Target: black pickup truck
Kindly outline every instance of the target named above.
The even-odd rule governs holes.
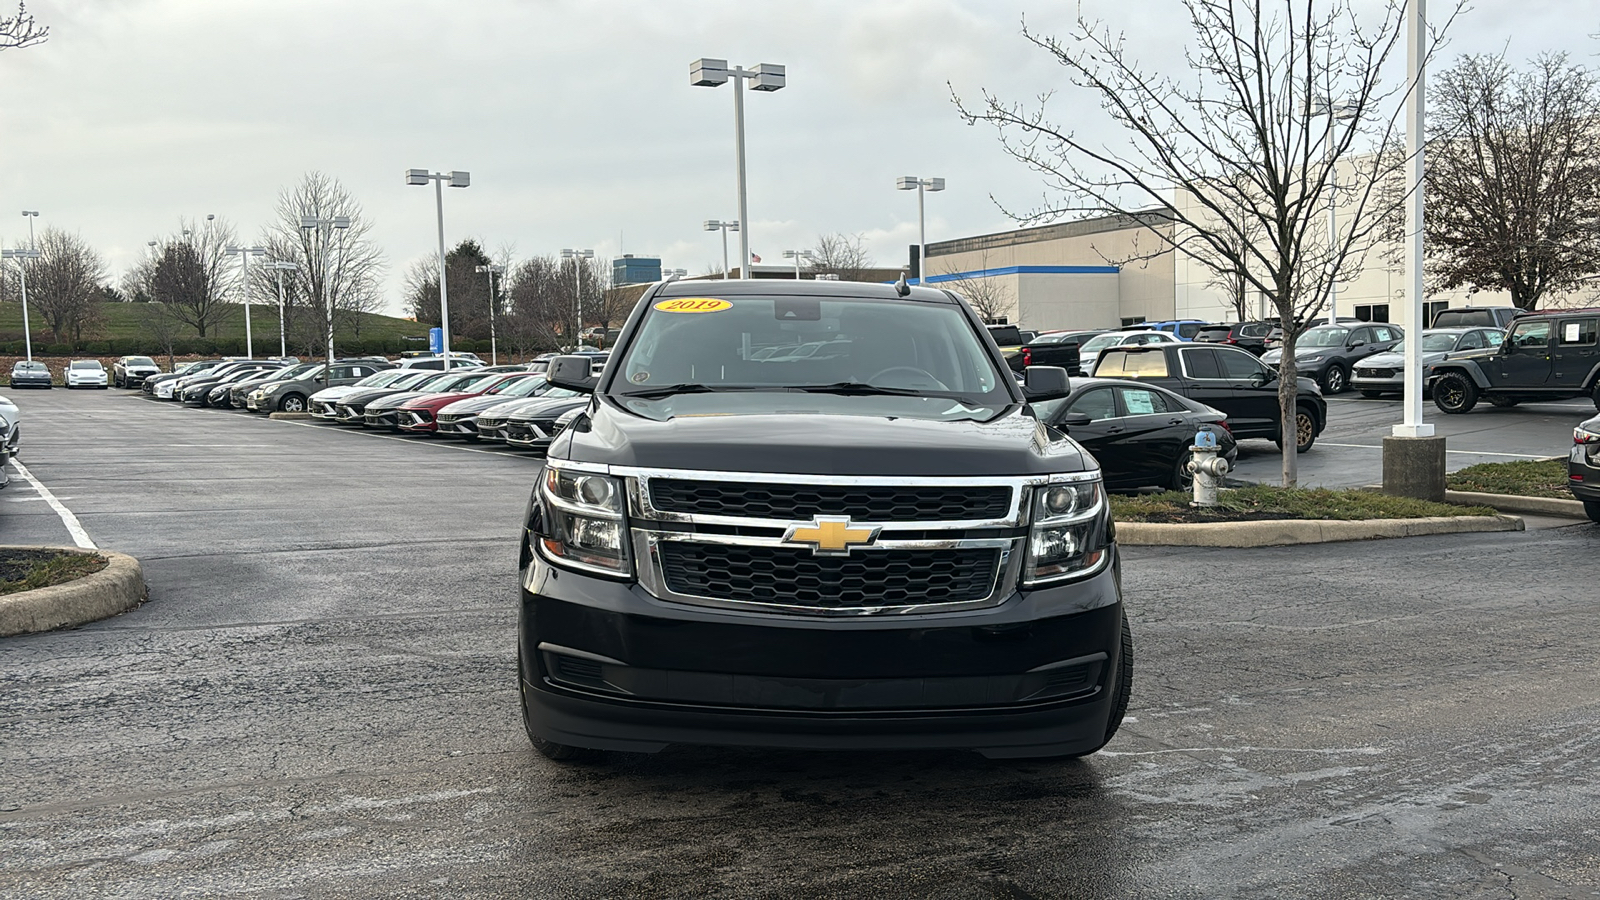
[[[1111,347],[1101,353],[1093,373],[1098,377],[1121,377],[1152,383],[1227,414],[1227,427],[1236,439],[1264,438],[1281,444],[1277,372],[1244,349],[1191,343]],[[1327,423],[1327,405],[1314,380],[1298,377],[1296,407],[1297,453],[1309,450]]]
[[[653,752],[673,743],[838,749],[963,748],[992,757],[1082,756],[1110,741],[1128,707],[1133,651],[1121,600],[1119,556],[1099,466],[1079,445],[1035,416],[1031,403],[1068,396],[1067,375],[1060,368],[1034,367],[1019,385],[973,311],[958,296],[939,289],[858,283],[729,281],[655,284],[632,313],[602,374],[592,377],[588,359],[557,356],[547,372],[551,384],[593,394],[586,408],[553,440],[528,506],[520,550],[519,684],[526,729],[535,748],[552,759],[573,759],[595,749]],[[810,340],[840,345],[823,359],[761,352]]]
[[[1084,374],[1080,368],[1080,344],[1098,334],[1104,330],[1047,332],[1037,335],[1032,341],[1021,347],[1018,353],[1008,356],[1008,363],[1014,371],[1021,371],[1030,366],[1040,365],[1061,367],[1067,369],[1070,375],[1076,376]]]

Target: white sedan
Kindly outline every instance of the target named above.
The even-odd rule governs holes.
[[[66,388],[71,389],[81,387],[106,389],[109,384],[108,374],[100,360],[88,359],[71,361],[66,371]]]
[[[1178,343],[1182,341],[1170,333],[1148,329],[1133,330],[1101,333],[1081,344],[1079,348],[1079,369],[1087,375],[1092,375],[1101,351],[1114,346],[1156,344],[1157,343]]]

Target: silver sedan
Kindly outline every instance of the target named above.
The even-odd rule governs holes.
[[[1421,359],[1423,369],[1422,380],[1426,382],[1434,366],[1460,352],[1499,346],[1504,335],[1503,330],[1485,327],[1430,329],[1422,332]],[[1405,342],[1401,341],[1389,350],[1363,359],[1355,367],[1352,373],[1351,385],[1365,397],[1374,398],[1389,394],[1402,394],[1404,388]]]

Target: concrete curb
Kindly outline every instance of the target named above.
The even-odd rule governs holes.
[[[139,605],[148,596],[140,562],[131,556],[106,550],[86,551],[72,547],[19,547],[4,549],[37,549],[97,553],[108,560],[108,565],[99,572],[64,584],[0,596],[0,637],[76,626],[122,613]]]
[[[271,412],[268,419],[281,420],[309,420],[313,418],[309,412]]]
[[[1504,512],[1551,516],[1588,520],[1583,504],[1575,499],[1551,498],[1446,490],[1446,502],[1475,506],[1488,506]]]
[[[1431,517],[1406,519],[1334,520],[1281,520],[1186,524],[1164,523],[1116,523],[1117,542],[1131,546],[1181,546],[1246,548],[1461,533],[1524,531],[1524,522],[1516,516],[1491,516]]]

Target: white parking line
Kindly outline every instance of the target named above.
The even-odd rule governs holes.
[[[11,461],[17,472],[24,478],[58,515],[78,547],[94,551],[97,547],[74,514],[68,509],[40,482],[32,474],[21,461],[14,458]]]
[[[1557,455],[1547,454],[1522,454],[1469,450],[1453,450],[1447,449],[1446,454],[1459,454],[1481,456],[1501,457],[1517,459],[1542,460],[1546,459],[1563,458]],[[1318,441],[1318,446],[1358,449],[1383,450],[1382,445],[1370,445],[1335,443],[1323,441]]]
[[[412,446],[429,446],[437,448],[490,455],[499,458],[519,458],[510,452],[473,448],[460,445],[418,441],[397,434],[380,434],[365,430],[359,431],[348,428],[339,428],[337,433],[357,434],[372,438],[392,440],[402,442]],[[286,423],[325,431],[335,427],[312,422],[290,420]],[[287,420],[269,420],[282,423]]]

